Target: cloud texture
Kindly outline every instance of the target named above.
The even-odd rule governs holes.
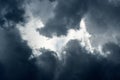
[[[120,44],[119,39],[120,41],[119,29],[120,23],[119,25],[120,16],[119,18],[120,8],[120,0],[29,0],[0,0],[0,80],[120,80]]]

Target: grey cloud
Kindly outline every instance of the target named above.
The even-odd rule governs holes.
[[[48,0],[52,2],[57,1],[55,0]]]
[[[80,41],[76,40],[70,40],[65,47],[62,54],[62,59],[60,60],[58,59],[58,55],[53,51],[45,49],[41,49],[42,54],[41,55],[30,60],[29,59],[30,55],[32,54],[32,50],[27,46],[27,43],[22,40],[20,36],[19,32],[16,28],[11,30],[7,31],[0,29],[0,80],[120,80],[120,65],[119,58],[120,48],[119,44],[115,44],[114,42],[108,43],[103,46],[103,52],[106,53],[110,52],[110,54],[106,57],[96,54],[94,55],[88,51],[84,47],[80,45]],[[43,28],[39,31],[44,35],[50,37],[52,37],[54,34],[58,36],[67,34],[67,30],[71,28],[77,29],[80,28],[76,25],[79,24],[81,18],[86,12],[86,18],[87,28],[90,33],[98,35],[106,32],[106,30],[109,30],[104,38],[106,38],[110,32],[111,32],[117,35],[117,39],[119,42],[119,35],[116,34],[119,32],[119,24],[117,24],[119,20],[119,4],[109,2],[108,0],[100,1],[102,0],[94,0],[96,1],[90,0],[89,2],[85,0],[84,1],[80,0],[69,0],[71,1],[58,0],[57,3],[56,7],[54,11],[54,17],[50,19],[49,19],[44,28]],[[2,25],[6,25],[4,19],[9,20],[13,22],[18,23],[22,21],[21,19],[17,18],[18,14],[16,13],[14,14],[8,11],[6,15],[17,15],[15,16],[9,17],[3,16],[0,20],[0,24]],[[10,6],[10,11],[12,10],[14,12],[14,6],[16,10],[18,6],[17,5],[11,6],[12,4],[17,2],[15,0],[11,1],[5,0],[7,2],[3,2],[5,5]],[[0,7],[1,9],[0,10],[3,11],[3,7]],[[96,30],[95,32],[90,30],[92,30],[92,29]],[[88,10],[87,11],[87,6],[89,6]],[[24,14],[23,13],[21,14],[20,12],[20,16]],[[113,30],[113,25],[115,25],[115,26]],[[20,0],[20,4],[21,6],[21,2]],[[20,20],[16,20],[16,18],[18,19]],[[92,24],[90,23],[94,23],[94,25]],[[108,42],[107,38],[106,41]],[[95,14],[96,12],[97,16]],[[19,8],[18,11],[19,13]],[[100,31],[97,30],[99,29]]]
[[[46,18],[48,19],[43,28],[38,30],[40,33],[48,37],[52,37],[52,35],[60,36],[62,35],[66,35],[68,30],[72,28],[73,29],[79,29],[79,23],[82,17],[85,17],[86,19],[86,23],[88,32],[96,36],[102,33],[102,34],[107,32],[110,33],[114,33],[119,32],[119,23],[120,17],[119,18],[120,9],[119,11],[120,4],[119,6],[119,1],[107,0],[89,0],[76,0],[66,1],[58,0],[54,2],[58,3],[57,4],[53,12],[54,14],[54,16],[50,18]]]
[[[49,18],[51,18],[53,15],[53,11],[55,3],[54,0],[52,1],[54,2],[50,2],[53,0],[49,1],[51,0],[32,0],[28,3],[30,4],[26,4],[30,7],[27,8],[31,11],[29,12],[28,12],[27,16],[30,12],[30,15],[32,12],[32,16],[35,18],[39,18],[41,20],[43,20],[41,21],[45,24]]]
[[[39,30],[40,34],[42,34],[48,37],[52,37],[52,35],[56,35],[58,36],[65,35],[67,34],[67,30],[71,28],[75,29],[79,29],[79,23],[80,21],[87,9],[87,5],[88,1],[84,0],[72,0],[68,1],[62,0],[57,0],[56,2],[57,4],[54,10],[54,17],[49,19],[48,20],[45,25],[45,27]]]
[[[117,44],[112,42],[108,42],[108,43],[104,44],[104,46],[103,46],[103,51],[104,51],[104,53],[106,53],[108,56],[107,57],[108,60],[110,60],[110,62],[116,63],[116,64],[120,64],[120,46]],[[108,53],[108,54],[107,53]]]
[[[66,54],[63,56],[65,56],[62,63],[64,63],[61,70],[60,69],[59,76],[58,75],[57,80],[115,80],[113,79],[119,80],[120,78],[119,76],[120,72],[119,73],[120,69],[120,65],[118,62],[116,65],[116,60],[120,61],[119,60],[119,52],[120,48],[118,47],[119,46],[113,43],[110,43],[106,44],[106,48],[105,46],[103,47],[105,51],[106,50],[111,51],[111,54],[107,57],[106,58],[96,54],[97,55],[93,55],[86,50],[85,48],[80,45],[78,40],[72,40],[70,41],[69,41],[66,48],[65,47]]]
[[[37,80],[53,80],[55,75],[56,75],[56,71],[58,64],[59,61],[57,55],[54,51],[49,50],[42,48],[44,49],[40,49],[40,51],[43,53],[39,56],[34,58],[33,57],[34,63],[36,66],[38,71],[37,74]]]
[[[5,80],[27,80],[25,79],[34,80],[75,80],[114,80],[114,79],[118,80],[120,79],[119,76],[120,66],[118,62],[116,63],[117,60],[119,60],[119,54],[120,48],[117,44],[111,43],[107,43],[104,47],[103,45],[103,50],[105,53],[110,50],[111,54],[107,56],[109,57],[104,57],[97,54],[95,55],[92,54],[83,47],[80,45],[80,41],[76,40],[71,40],[69,41],[61,54],[62,54],[62,56],[61,60],[59,60],[57,55],[56,52],[50,50],[44,49],[44,48],[40,50],[42,53],[41,55],[30,60],[28,60],[29,55],[30,57],[31,51],[26,45],[27,44],[21,44],[19,36],[15,34],[14,37],[13,34],[17,32],[10,32],[9,35],[9,37],[7,36],[9,39],[10,43],[8,42],[10,46],[12,44],[11,48],[8,49],[8,51],[6,51],[6,55],[11,55],[5,60],[10,61],[5,65],[1,64],[0,67],[1,75],[3,75],[2,77],[4,77],[4,72],[6,73],[4,70],[4,67],[7,72],[8,76],[6,77],[10,79],[2,79]],[[65,51],[67,53],[62,53]],[[12,72],[14,74],[9,74]],[[8,66],[6,67],[3,66]],[[13,57],[14,55],[14,59]]]
[[[32,64],[29,60],[30,55],[32,54],[32,50],[28,47],[26,42],[23,42],[21,38],[18,30],[16,29],[12,29],[8,31],[4,30],[3,29],[3,33],[1,29],[0,28],[1,32],[1,33],[5,34],[0,37],[6,40],[0,40],[1,43],[0,44],[2,43],[6,43],[5,44],[4,46],[0,45],[0,47],[2,47],[1,51],[0,52],[0,73],[1,71],[0,76],[0,80],[26,80],[26,79],[33,80],[33,76],[35,79],[34,75],[36,74],[34,72],[36,68],[35,69],[33,64],[32,66]],[[3,52],[2,50],[3,48]]]
[[[105,33],[108,29],[112,29],[111,28],[116,30],[116,32],[118,28],[119,30],[119,24],[120,26],[119,22],[120,18],[119,16],[120,10],[120,4],[119,6],[115,6],[115,4],[113,5],[108,1],[110,0],[101,1],[97,0],[92,3],[91,1],[91,6],[90,4],[88,11],[89,9],[86,19],[87,17],[87,24],[88,22],[87,26],[89,27],[87,27],[90,33],[94,33],[98,34],[101,33]]]
[[[66,54],[64,55],[65,57],[66,58],[62,60],[65,60],[63,61],[64,63],[62,68],[59,74],[59,76],[57,80],[102,80],[102,79],[103,73],[102,75],[100,70],[102,69],[101,65],[102,66],[100,62],[102,62],[102,59],[98,58],[100,59],[97,59],[97,55],[95,56],[89,53],[85,48],[81,46],[78,40],[72,40],[67,43],[67,47],[65,48]]]
[[[38,72],[37,74],[38,78],[38,79],[45,80],[114,80],[114,79],[118,80],[120,79],[119,74],[120,69],[120,65],[114,61],[110,61],[113,60],[116,58],[118,58],[115,60],[119,60],[119,56],[116,56],[116,54],[118,54],[120,49],[117,45],[113,43],[109,43],[105,45],[103,51],[106,52],[106,50],[111,51],[112,54],[107,57],[105,57],[95,54],[97,55],[94,55],[87,51],[85,48],[81,46],[78,40],[70,40],[67,44],[63,51],[63,52],[66,51],[66,53],[62,53],[62,60],[59,60],[55,52],[49,50],[43,49],[42,50],[43,54],[36,58],[35,59],[35,64],[37,64]],[[114,59],[111,58],[115,57],[114,58]],[[113,52],[115,53],[112,53]]]
[[[3,28],[8,29],[16,26],[17,23],[24,22],[24,15],[25,11],[23,7],[24,1],[26,0],[22,1],[24,0],[11,0],[13,1],[9,0],[0,0],[0,26]]]
[[[103,45],[108,42],[110,41],[113,42],[118,43],[118,41],[116,37],[120,36],[119,35],[120,25],[119,20],[120,22],[120,15],[119,17],[120,11],[120,6],[119,4],[120,2],[116,0],[112,1],[114,0],[105,0],[99,1],[101,0],[97,0],[93,2],[92,1],[90,6],[89,4],[89,8],[87,14],[85,16],[86,20],[84,21],[86,21],[87,31],[92,35],[91,42],[92,40],[92,45],[94,45],[94,47],[98,47],[99,45]]]

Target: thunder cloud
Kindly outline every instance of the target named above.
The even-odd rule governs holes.
[[[120,0],[0,0],[0,80],[120,80],[120,34],[119,29],[120,23],[119,24],[120,19]]]

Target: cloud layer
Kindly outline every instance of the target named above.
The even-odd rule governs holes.
[[[87,2],[86,0],[82,1],[84,0],[73,0],[67,1],[61,0],[57,0],[56,3],[57,3],[54,10],[54,17],[49,19],[45,25],[45,27],[41,29],[40,28],[40,33],[48,37],[52,37],[52,35],[58,35],[56,36],[65,35],[67,34],[67,30],[72,28],[75,29],[79,29],[79,23],[82,17],[86,11],[87,9]]]
[[[120,45],[119,38],[120,40],[119,29],[119,25],[120,16],[119,18],[120,8],[120,1],[118,0],[66,0],[68,1],[62,0],[23,0],[25,1],[19,0],[0,0],[0,80],[120,80]]]
[[[119,67],[120,63],[118,61],[119,58],[117,58],[116,54],[113,53],[108,55],[106,58],[102,56],[97,54],[95,55],[92,54],[83,47],[80,44],[78,40],[73,40],[69,41],[61,54],[62,54],[62,58],[60,61],[56,55],[56,53],[52,51],[43,49],[41,50],[43,54],[42,54],[38,57],[36,57],[36,61],[37,67],[38,67],[40,72],[39,73],[39,79],[44,80],[67,80],[65,79],[74,80],[108,80],[114,80],[114,79],[118,80],[120,79],[119,76],[120,73],[119,72],[120,68]],[[110,49],[110,44],[112,48],[113,47],[115,46],[117,47],[112,50],[115,51],[117,50],[115,49],[119,50],[116,52],[119,52],[120,48],[113,43],[109,43],[107,44],[106,44],[103,51]],[[47,76],[49,77],[46,77]]]
[[[8,29],[16,26],[17,23],[24,22],[24,14],[25,12],[23,7],[24,3],[24,1],[18,0],[11,0],[13,1],[7,0],[0,0],[0,17],[1,15],[0,20],[0,26],[3,28]]]

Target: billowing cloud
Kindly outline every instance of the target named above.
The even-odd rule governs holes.
[[[3,28],[8,29],[12,27],[16,26],[17,23],[24,22],[24,12],[25,14],[24,7],[24,1],[22,0],[23,1],[19,0],[11,0],[13,1],[9,0],[0,0],[0,26]]]
[[[119,65],[120,67],[119,62],[119,56],[118,58],[120,48],[118,47],[119,46],[113,43],[110,43],[106,44],[106,47],[104,47],[105,51],[107,50],[111,52],[113,54],[109,54],[106,58],[96,54],[97,55],[92,55],[83,47],[78,43],[80,42],[76,40],[72,40],[68,42],[64,51],[66,51],[65,57],[62,58],[64,58],[63,61],[63,68],[59,74],[58,80],[67,80],[65,79],[73,80],[104,80],[108,79],[106,80],[114,79],[119,80],[119,73],[120,75],[119,69],[120,71]]]
[[[110,42],[106,43],[103,47],[103,49],[104,53],[108,55],[107,57],[109,61],[110,59],[110,62],[115,62],[113,63],[119,64],[120,62],[119,63],[120,59],[119,61],[120,57],[119,59],[120,55],[120,46],[119,45],[112,42]]]
[[[57,54],[53,51],[41,48],[43,49],[39,50],[43,53],[41,55],[34,58],[33,58],[35,62],[34,63],[36,66],[38,70],[37,76],[38,80],[53,80],[55,75],[56,75],[56,70],[58,65],[59,66],[58,64],[59,62]]]
[[[32,80],[32,78],[34,74],[31,73],[34,72],[34,70],[31,70],[35,67],[33,66],[32,65],[29,60],[30,55],[32,54],[32,50],[28,47],[26,42],[24,42],[21,38],[18,30],[17,29],[13,29],[8,31],[0,29],[1,35],[0,33],[2,39],[0,41],[0,48],[1,46],[0,55],[0,70],[1,74],[0,72],[1,76],[0,74],[0,80],[22,80],[20,79],[24,80],[28,79]]]
[[[120,2],[117,0],[105,0],[99,1],[101,0],[96,0],[93,2],[91,2],[91,6],[90,4],[87,14],[85,16],[86,18],[86,22],[87,30],[90,34],[94,36],[93,38],[92,36],[92,44],[96,47],[100,45],[104,45],[106,43],[110,41],[110,42],[114,42],[116,43],[118,42],[116,37],[119,37],[119,33],[120,27],[119,29],[120,23],[119,25],[120,16],[119,18],[120,10],[120,4],[119,4]]]
[[[67,31],[69,32],[67,34],[66,36],[62,36],[60,37],[54,36],[51,38],[38,34],[40,33],[36,31],[37,28],[41,28],[45,26],[44,25],[40,19],[34,18],[31,14],[31,18],[29,18],[29,22],[24,26],[26,27],[19,27],[20,32],[23,39],[28,41],[28,45],[33,49],[33,53],[36,54],[37,52],[37,54],[39,53],[39,49],[42,48],[50,49],[51,50],[57,52],[57,54],[59,54],[64,46],[65,46],[68,41],[72,39],[76,39],[79,40],[83,47],[84,45],[88,50],[93,51],[93,47],[91,45],[91,40],[90,42],[91,35],[87,32],[86,27],[85,19],[83,17],[80,23],[79,21],[80,27],[79,25],[80,29],[76,30],[71,29]],[[33,37],[34,35],[34,39]]]
[[[62,54],[62,59],[59,60],[59,59],[56,53],[52,51],[44,49],[41,49],[42,54],[39,56],[35,58],[35,62],[39,71],[38,73],[39,79],[44,80],[67,80],[65,79],[74,80],[107,80],[105,79],[109,80],[114,79],[118,80],[120,79],[119,77],[120,63],[118,63],[120,58],[113,53],[108,55],[108,57],[104,57],[95,53],[95,55],[91,54],[85,47],[81,46],[81,45],[78,40],[72,40],[70,41],[69,41],[63,50],[61,54]],[[105,51],[109,49],[112,51],[110,52],[115,51],[117,50],[119,53],[120,48],[116,45],[113,43],[109,43],[105,45],[104,48],[105,53],[107,52]],[[111,49],[112,45],[114,47],[116,47]],[[118,60],[117,62],[115,61]],[[46,77],[47,76],[49,77]]]
[[[119,14],[119,3],[120,3],[119,1],[107,0],[102,1],[98,0],[93,0],[95,1],[89,0],[75,0],[67,1],[57,0],[56,3],[56,5],[53,11],[54,15],[52,18],[48,19],[48,21],[46,23],[44,28],[40,29],[40,33],[46,36],[51,37],[53,36],[51,35],[58,35],[56,36],[66,35],[68,30],[72,28],[74,29],[78,29],[80,27],[78,26],[80,21],[82,17],[87,16],[88,19],[90,19],[90,21],[88,21],[88,25],[91,27],[88,27],[90,31],[93,31],[90,33],[94,33],[94,32],[98,33],[102,32],[106,32],[108,26],[109,27],[116,26],[117,29],[119,26],[119,16],[118,18]],[[96,26],[100,29],[98,31],[98,29],[94,31],[94,27],[96,29],[95,25]],[[113,20],[114,18],[114,22]],[[95,15],[96,14],[98,15]],[[110,23],[112,24],[109,24]]]
[[[67,0],[69,1],[61,0],[24,0],[26,1],[18,0],[11,0],[13,1],[5,0],[0,0],[0,27],[7,29],[11,28],[11,27],[15,26],[16,27],[9,30],[5,30],[0,28],[0,80],[120,80],[120,57],[119,52],[120,54],[119,29],[119,19],[120,19],[119,15],[120,1],[118,0]],[[24,25],[20,25],[24,22]]]
[[[85,48],[81,46],[78,40],[72,40],[68,42],[64,50],[64,52],[62,62],[63,60],[62,64],[62,68],[60,72],[59,71],[59,76],[57,76],[57,80],[67,80],[65,79],[73,80],[77,79],[78,80],[95,80],[101,78],[100,76],[102,76],[101,72],[99,70],[102,68],[99,66],[103,66],[98,63],[102,61],[99,59],[101,57],[98,57],[98,60],[97,58],[97,54],[96,56],[91,54],[91,53],[88,52]]]
[[[48,19],[48,21],[46,23],[44,28],[40,29],[40,33],[48,37],[52,37],[52,35],[56,35],[58,36],[65,35],[67,34],[67,30],[72,28],[77,29],[79,29],[79,23],[82,17],[86,11],[87,9],[86,4],[87,6],[87,1],[85,0],[72,0],[68,1],[60,0],[56,0],[56,5],[54,10],[54,14],[53,18]]]
[[[32,15],[34,17],[42,20],[43,23],[46,23],[49,18],[51,18],[53,16],[53,9],[54,9],[56,3],[55,2],[50,2],[50,0],[31,0],[31,1],[28,1],[28,3],[26,4],[26,10],[25,11],[26,11],[26,16],[30,16],[31,17],[30,15]],[[51,1],[52,1],[52,0]],[[29,3],[29,4],[28,4]],[[33,15],[32,14],[33,14]]]

